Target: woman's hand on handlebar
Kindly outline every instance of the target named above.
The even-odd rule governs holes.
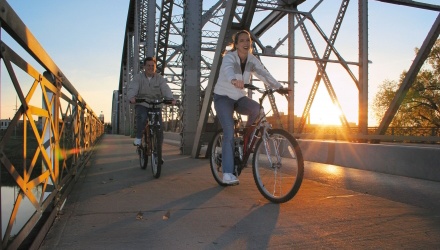
[[[244,81],[242,80],[233,79],[231,82],[236,88],[243,89],[244,87]]]

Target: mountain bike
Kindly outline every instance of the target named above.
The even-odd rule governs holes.
[[[158,106],[163,103],[166,104],[172,104],[172,100],[160,100],[150,101],[143,99],[136,98],[136,103],[140,103],[144,102],[152,106],[149,112],[148,110],[148,115],[147,122],[143,130],[141,144],[137,146],[137,152],[139,156],[139,161],[141,169],[146,169],[148,164],[148,156],[151,160],[151,167],[154,178],[159,178],[161,173],[161,167],[163,163],[162,158],[162,145],[159,139],[159,134],[161,129],[162,129],[159,117],[161,108]]]
[[[301,150],[297,141],[293,136],[283,129],[273,129],[266,119],[266,114],[263,108],[263,101],[267,96],[277,92],[283,95],[287,95],[289,90],[285,88],[274,90],[273,89],[263,90],[253,85],[245,84],[246,88],[257,91],[263,95],[259,98],[260,110],[260,116],[252,126],[244,129],[241,123],[235,118],[234,145],[234,161],[235,169],[234,174],[238,177],[246,167],[248,160],[252,154],[252,172],[255,183],[259,191],[265,198],[274,203],[283,203],[288,201],[294,197],[298,191],[301,185],[304,173],[304,162]],[[222,180],[222,148],[223,130],[219,129],[215,134],[208,147],[208,152],[212,174],[217,183],[222,186],[227,186]]]

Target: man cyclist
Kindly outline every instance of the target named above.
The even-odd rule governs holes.
[[[175,105],[177,100],[174,100],[172,92],[164,77],[156,72],[156,57],[146,57],[143,64],[143,72],[135,75],[132,82],[129,84],[127,92],[127,98],[131,104],[135,104],[136,124],[137,128],[136,133],[136,137],[133,144],[137,146],[141,144],[142,132],[146,124],[148,116],[148,112],[152,109],[148,103],[136,103],[135,98],[143,98],[148,101],[161,100],[162,98],[168,100],[173,100],[171,104]],[[159,133],[159,142],[161,146],[163,142],[163,129],[161,129]],[[162,115],[160,109],[159,121],[162,125]]]

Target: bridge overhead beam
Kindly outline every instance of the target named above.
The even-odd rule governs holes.
[[[377,1],[394,4],[411,7],[419,8],[429,10],[440,11],[440,5],[438,5],[426,3],[419,2],[411,0],[377,0]]]

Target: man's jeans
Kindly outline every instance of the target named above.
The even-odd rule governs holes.
[[[234,100],[226,96],[214,94],[214,106],[216,111],[217,117],[221,125],[223,130],[222,153],[222,163],[223,173],[233,173],[234,169],[234,122],[233,115],[234,109],[239,114],[248,116],[246,127],[252,125],[254,121],[258,118],[260,110],[257,102],[247,97],[243,97],[238,100]]]
[[[159,108],[148,108],[140,105],[136,105],[135,107],[136,121],[137,130],[136,131],[136,138],[142,138],[142,134],[148,119],[148,112],[156,110],[160,112],[159,117],[158,115],[161,128],[159,131],[158,137],[160,145],[162,145],[163,141],[163,126],[161,109]]]

